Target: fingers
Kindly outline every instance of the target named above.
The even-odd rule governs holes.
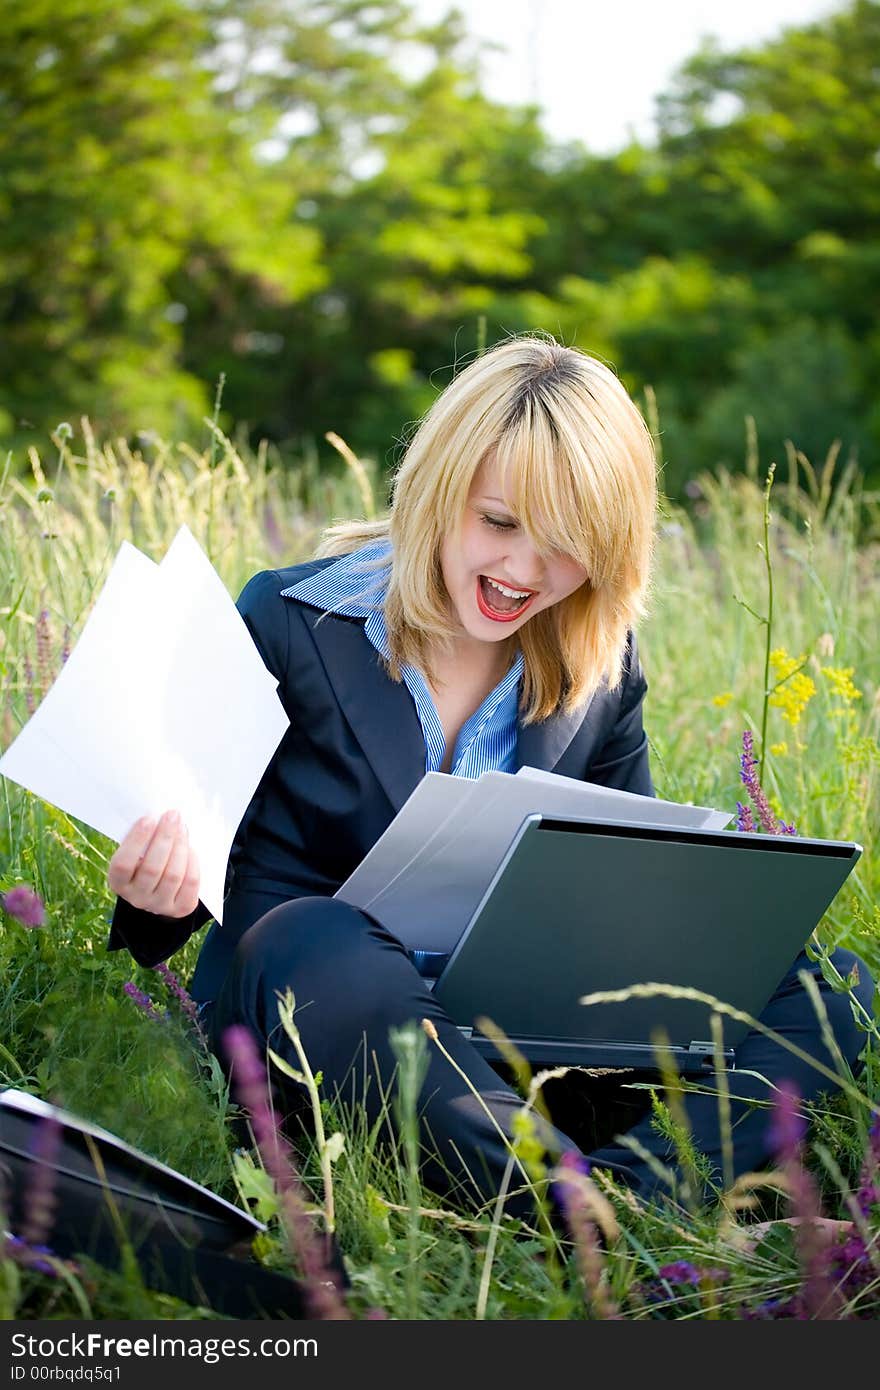
[[[167,855],[158,877],[155,881],[154,893],[160,890],[163,897],[171,904],[176,896],[186,872],[189,851],[188,834],[185,827],[178,821],[177,826],[172,826],[171,832],[164,836],[166,843],[158,847],[155,865],[160,863],[163,855]],[[142,869],[149,873],[144,885],[147,888],[153,880],[155,867],[148,868],[157,838],[162,830],[161,821],[157,833],[146,855]]]
[[[120,844],[110,861],[108,867],[108,883],[112,891],[118,894],[132,881],[137,868],[142,861],[148,848],[157,824],[155,820],[145,816],[135,824]]]
[[[200,870],[197,858],[193,850],[189,848],[184,876],[175,897],[171,915],[178,916],[185,916],[194,911],[199,902]]]
[[[132,880],[144,894],[155,895],[173,858],[176,854],[175,863],[179,863],[180,855],[178,844],[184,834],[178,811],[168,811],[161,817],[148,847],[136,869]],[[172,899],[179,885],[179,879],[173,886]],[[179,872],[182,878],[182,866]]]
[[[108,867],[108,883],[112,891],[135,907],[157,914],[179,917],[188,915],[198,903],[199,870],[197,861],[189,846],[188,834],[177,811],[165,812],[158,822],[147,817],[138,821],[119,846]]]

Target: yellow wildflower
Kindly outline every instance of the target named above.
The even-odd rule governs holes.
[[[783,647],[770,652],[770,660],[774,674],[776,688],[770,696],[770,704],[782,711],[782,716],[794,729],[799,724],[803,712],[816,691],[815,682],[801,670],[805,662],[805,656],[791,657]]]
[[[828,679],[831,689],[831,693],[848,704],[863,698],[863,692],[856,687],[853,682],[854,667],[843,668],[821,667],[822,674]]]
[[[769,752],[775,756],[785,756],[788,752],[788,743],[785,741],[781,741],[770,745]]]
[[[725,708],[733,699],[733,692],[726,691],[712,697],[712,705],[721,709]]]
[[[770,664],[777,679],[781,681],[792,675],[795,671],[805,663],[806,658],[802,655],[798,657],[792,657],[785,648],[779,647],[770,652]]]

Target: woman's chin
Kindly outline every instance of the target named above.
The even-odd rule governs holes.
[[[516,616],[513,620],[499,621],[488,618],[477,609],[473,614],[469,614],[466,622],[461,624],[464,633],[473,640],[482,643],[500,643],[514,636],[525,623],[528,615]]]

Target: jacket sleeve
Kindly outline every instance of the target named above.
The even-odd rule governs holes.
[[[630,633],[624,665],[619,708],[616,720],[604,742],[598,750],[587,771],[586,780],[612,788],[649,796],[655,796],[649,765],[648,742],[643,726],[642,709],[645,694],[648,687],[639,658],[635,633]]]
[[[211,914],[201,901],[193,912],[184,918],[170,917],[136,908],[121,898],[116,898],[107,950],[127,949],[139,964],[149,967],[159,964],[183,946],[195,932],[211,919]],[[266,667],[279,681],[279,695],[283,694],[284,677],[288,666],[288,623],[286,605],[279,595],[284,582],[276,572],[262,572],[250,580],[239,597],[237,607],[247,626]],[[237,845],[243,841],[247,826],[260,800],[256,795],[249,805],[235,835],[226,884],[227,893]]]

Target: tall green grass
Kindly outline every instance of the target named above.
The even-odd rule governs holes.
[[[752,728],[759,743],[766,709],[765,783],[782,816],[805,835],[859,839],[866,853],[819,929],[820,942],[851,945],[880,976],[880,795],[880,503],[830,459],[818,470],[793,453],[781,462],[767,504],[766,471],[752,443],[745,473],[706,472],[695,480],[692,511],[663,507],[652,609],[639,637],[649,688],[645,711],[658,794],[734,810],[742,795],[738,773],[742,730]],[[255,1157],[239,1150],[228,1120],[233,1108],[218,1068],[199,1048],[156,975],[104,950],[111,900],[104,880],[110,843],[6,782],[0,788],[0,890],[29,882],[47,902],[47,926],[32,931],[0,915],[0,951],[5,987],[0,998],[0,1076],[96,1121],[220,1193],[253,1201],[272,1224],[260,1254],[274,1264],[288,1258],[270,1189]],[[10,460],[0,472],[0,746],[7,747],[58,671],[124,538],[159,560],[182,522],[191,527],[233,595],[256,570],[306,559],[326,522],[383,506],[382,487],[369,463],[323,475],[312,457],[284,461],[265,446],[251,455],[212,427],[204,450],[158,440],[99,442],[84,420],[76,432],[62,425],[44,450],[31,449],[25,473]],[[545,1227],[515,1230],[501,1208],[465,1216],[421,1189],[406,1122],[399,1154],[389,1153],[356,1118],[326,1114],[324,1132],[345,1134],[331,1177],[339,1241],[349,1268],[354,1313],[378,1307],[394,1317],[570,1318],[618,1307],[626,1317],[731,1317],[799,1286],[797,1250],[785,1230],[749,1251],[736,1223],[752,1199],[745,1189],[726,1207],[650,1208],[606,1184],[618,1231],[591,1275]],[[87,1268],[60,1282],[5,1263],[0,1292],[7,1315],[194,1316],[192,1309],[144,1291],[133,1278]],[[846,1191],[856,1179],[865,1133],[842,1101],[814,1107],[814,1167],[823,1186],[828,1215],[848,1215]],[[328,1178],[327,1154],[303,1142],[300,1162],[320,1208]],[[141,1016],[121,989],[129,978],[151,993],[171,1017],[160,1024]],[[681,1286],[659,1272],[676,1260],[715,1273]],[[193,940],[172,962],[185,979],[200,945]],[[876,1106],[880,1087],[872,1065],[859,1083]],[[676,1140],[674,1116],[658,1097],[657,1119]],[[854,1309],[880,1305],[875,1286]],[[768,582],[773,579],[773,622],[768,635]],[[205,672],[206,696],[221,673]]]

